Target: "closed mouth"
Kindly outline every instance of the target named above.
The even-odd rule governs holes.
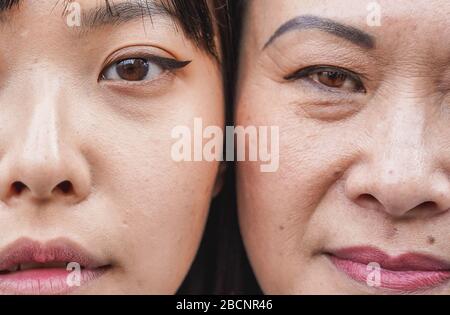
[[[7,294],[67,294],[88,283],[100,277],[111,268],[110,264],[103,262],[89,254],[82,248],[69,240],[61,239],[43,243],[26,239],[20,239],[10,245],[0,253],[0,293]]]
[[[6,275],[23,271],[39,269],[61,269],[68,270],[66,269],[71,267],[69,266],[71,262],[59,262],[55,261],[53,262],[45,263],[31,262],[14,264],[5,269],[1,270],[0,271],[0,275]],[[81,270],[85,269],[85,267],[80,265]]]
[[[408,253],[393,257],[376,248],[370,247],[351,247],[329,252],[326,254],[337,269],[345,274],[354,281],[368,285],[369,287],[407,293],[412,293],[432,289],[444,284],[450,279],[450,263],[444,261],[429,255],[414,253]]]

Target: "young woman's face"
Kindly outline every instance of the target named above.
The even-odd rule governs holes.
[[[280,171],[271,174],[261,173],[258,163],[240,163],[238,167],[238,198],[242,231],[250,258],[260,284],[266,293],[450,293],[450,251],[449,246],[450,206],[450,43],[447,35],[450,31],[450,3],[446,1],[360,1],[326,1],[263,0],[248,2],[248,11],[245,17],[236,115],[238,125],[280,126]]]
[[[195,117],[201,117],[205,125],[222,125],[224,121],[221,76],[217,60],[194,44],[175,23],[173,17],[156,10],[151,18],[143,16],[139,1],[114,1],[113,17],[105,8],[105,1],[77,0],[81,7],[81,25],[77,25],[76,6],[65,16],[63,1],[27,1],[1,13],[0,28],[0,196],[0,293],[174,293],[181,283],[195,255],[201,237],[219,165],[211,162],[177,163],[171,159],[171,129],[179,125],[191,126]],[[66,281],[68,262],[79,263],[81,280],[76,278]],[[75,263],[70,270],[78,271]]]

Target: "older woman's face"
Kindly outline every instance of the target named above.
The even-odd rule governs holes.
[[[251,1],[244,22],[245,27],[241,55],[241,67],[237,105],[237,124],[242,125],[280,125],[280,170],[273,174],[261,173],[256,163],[241,163],[238,167],[238,186],[241,227],[250,259],[263,290],[267,293],[450,293],[450,251],[449,247],[450,207],[450,43],[448,35],[450,31],[450,3],[446,1],[360,1],[324,1],[263,0]]]
[[[216,61],[193,44],[174,23],[169,15],[154,15],[151,22],[138,11],[139,1],[114,1],[116,11],[112,17],[106,9],[100,10],[105,16],[94,11],[105,5],[105,1],[76,1],[82,7],[81,26],[77,24],[76,6],[71,9],[71,15],[63,16],[62,1],[23,1],[19,7],[3,12],[0,22],[0,189],[0,293],[174,293],[182,281],[197,250],[214,186],[218,162],[177,163],[171,159],[171,129],[179,125],[192,126],[194,117],[201,117],[205,125],[222,125],[224,121],[220,70]],[[82,269],[80,279],[72,278],[68,282],[65,264],[78,263]],[[76,265],[67,266],[75,272]]]

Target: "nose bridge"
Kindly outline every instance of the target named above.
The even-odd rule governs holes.
[[[16,154],[17,162],[17,169],[14,175],[15,181],[20,183],[29,188],[33,196],[41,198],[48,198],[51,194],[55,184],[64,181],[65,176],[62,163],[60,133],[61,124],[59,112],[63,98],[62,92],[63,90],[57,75],[53,76],[47,72],[43,71],[39,67],[39,70],[32,73],[30,77],[33,82],[30,86],[30,95],[28,99],[31,104],[25,104],[30,107],[31,116],[29,116],[29,122],[24,133],[25,137],[21,143],[23,144]]]
[[[375,149],[377,151],[374,158],[376,162],[378,171],[383,183],[394,186],[398,189],[404,188],[407,189],[406,185],[396,186],[403,183],[418,184],[426,175],[427,171],[430,166],[428,161],[425,138],[425,111],[424,107],[409,103],[409,104],[402,103],[402,106],[395,106],[389,113],[385,131],[382,131],[381,135],[376,136],[379,142]]]
[[[59,132],[60,125],[58,114],[58,102],[61,97],[61,87],[57,78],[51,78],[42,74],[39,85],[34,87],[32,99],[32,114],[30,123],[26,132],[26,136],[23,149],[21,153],[23,160],[29,163],[34,163],[48,165],[57,165],[60,159]]]

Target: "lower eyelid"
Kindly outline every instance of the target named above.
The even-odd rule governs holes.
[[[160,75],[153,79],[137,81],[128,81],[123,79],[113,80],[104,80],[102,81],[106,84],[125,85],[134,86],[146,86],[154,83],[161,80],[162,81],[168,81],[174,75],[173,71],[168,70],[164,70]]]
[[[176,75],[172,72],[168,72],[154,80],[150,81],[143,81],[131,82],[120,80],[122,81],[106,81],[100,82],[102,87],[109,90],[114,93],[117,93],[124,96],[134,97],[157,97],[163,95],[168,92],[172,85]]]
[[[363,110],[363,104],[358,102],[352,101],[345,101],[341,100],[331,101],[330,100],[326,101],[308,101],[294,102],[290,103],[295,113],[302,117],[319,121],[328,122],[336,122],[345,120],[355,116]]]

